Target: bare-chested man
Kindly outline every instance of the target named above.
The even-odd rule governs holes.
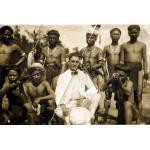
[[[9,69],[7,77],[1,89],[0,90],[0,97],[7,98],[9,102],[9,103],[6,104],[8,105],[7,107],[8,109],[4,111],[2,111],[1,115],[3,116],[4,114],[9,116],[8,119],[9,119],[11,124],[24,124],[24,120],[28,119],[27,120],[26,124],[34,124],[34,111],[30,102],[26,100],[25,96],[24,98],[24,93],[22,85],[19,78],[20,78],[20,70],[15,66],[14,66]],[[4,120],[5,121],[1,122],[0,123],[6,124],[7,123],[5,122],[9,120]]]
[[[108,70],[109,74],[109,77],[111,77],[115,70],[113,69],[115,69],[115,65],[119,64],[120,62],[120,45],[118,43],[119,40],[121,35],[121,30],[118,28],[114,28],[110,30],[110,36],[112,40],[112,43],[109,45],[104,47],[103,53],[103,57],[106,59],[107,63]],[[106,94],[104,105],[105,109],[104,116],[104,122],[107,121],[107,117],[108,113],[111,103],[112,91],[111,86],[109,87],[105,90],[105,96]]]
[[[29,102],[30,100],[35,108],[39,107],[39,112],[37,112],[39,116],[38,119],[38,124],[48,124],[48,122],[51,116],[52,112],[52,111],[48,109],[50,107],[54,109],[55,103],[54,98],[55,100],[55,95],[48,82],[48,81],[45,80],[45,70],[43,66],[39,63],[33,63],[29,69],[29,73],[33,76],[31,81],[28,82],[24,84],[24,88],[26,96],[28,99]]]
[[[81,54],[81,55],[83,59],[83,65],[87,68],[88,72],[90,75],[96,87],[100,90],[100,85],[102,81],[102,77],[103,75],[105,76],[107,72],[106,73],[105,61],[103,61],[102,52],[103,51],[99,48],[95,46],[95,43],[97,39],[97,35],[98,36],[96,32],[93,32],[89,31],[86,33],[86,37],[87,47],[84,48],[80,50]],[[101,72],[100,73],[99,68],[102,68],[103,71]]]
[[[116,107],[118,111],[117,123],[120,124],[132,124],[132,121],[137,121],[138,116],[139,114],[134,98],[134,92],[133,83],[128,77],[128,73],[131,71],[129,66],[127,66],[123,64],[120,64],[116,65],[114,69],[115,69],[113,75],[109,78],[105,84],[106,88],[111,84],[112,90],[115,94],[116,103]]]
[[[60,44],[59,38],[60,36],[59,32],[55,30],[51,30],[47,32],[49,42],[49,46],[44,47],[41,53],[41,59],[42,65],[43,63],[45,67],[47,72],[47,79],[49,82],[49,83],[53,85],[53,89],[55,89],[56,85],[57,79],[60,73],[64,72],[65,68],[65,64],[66,60],[65,55],[66,54],[65,50]]]
[[[121,63],[122,63],[126,64],[130,66],[132,71],[131,72],[129,75],[130,79],[133,83],[134,87],[134,91],[135,101],[138,107],[139,111],[139,116],[138,123],[140,123],[140,121],[142,110],[142,96],[143,80],[144,78],[144,82],[148,79],[147,66],[147,59],[146,46],[144,43],[137,40],[138,37],[140,32],[140,26],[138,25],[130,25],[128,28],[128,32],[130,39],[128,42],[121,45]],[[143,70],[144,72],[144,77],[143,74]]]
[[[4,26],[0,28],[1,41],[0,42],[0,88],[3,85],[5,76],[3,73],[3,71],[5,67],[5,66],[14,65],[19,65],[23,62],[25,58],[25,54],[20,48],[17,44],[14,43],[13,38],[13,29],[9,26]],[[20,59],[18,60],[16,60],[16,55],[18,56],[19,54]]]

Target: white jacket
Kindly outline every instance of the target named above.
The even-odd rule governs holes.
[[[79,81],[79,91],[81,96],[85,97],[92,102],[93,102],[93,105],[91,107],[97,107],[98,103],[100,99],[100,94],[99,96],[98,91],[95,87],[93,83],[88,74],[82,71],[78,70],[77,69],[78,73],[78,76],[77,74]],[[70,68],[69,70],[68,70],[60,75],[58,79],[56,88],[55,92],[56,98],[56,104],[58,105],[60,104],[65,92],[69,85],[69,81],[70,82],[72,77]],[[94,114],[96,108],[91,108],[92,110],[92,112],[90,113]]]

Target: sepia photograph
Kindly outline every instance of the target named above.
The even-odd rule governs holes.
[[[57,149],[74,150],[121,150],[136,149],[134,150],[149,149],[150,102],[149,100],[150,92],[150,21],[149,2],[146,0],[128,0],[124,1],[116,0],[51,0],[12,0],[0,1],[1,6],[0,11],[0,135],[0,148],[5,150],[9,149],[22,150],[34,149],[38,150]]]
[[[100,24],[89,24],[87,25],[0,25],[0,113],[0,124],[3,125],[118,125],[129,125],[150,124],[150,104],[149,100],[150,92],[150,82],[149,65],[150,45],[149,41],[150,35],[150,25],[146,25],[130,24],[126,25]]]

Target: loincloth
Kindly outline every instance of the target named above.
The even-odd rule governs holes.
[[[112,75],[115,71],[115,65],[109,64],[108,67],[109,76],[111,77]]]
[[[124,63],[130,67],[130,72],[128,74],[131,81],[133,82],[134,90],[137,90],[138,86],[138,74],[140,70],[141,72],[142,68],[142,64],[140,63],[130,62],[126,62]]]
[[[53,78],[60,75],[61,71],[61,66],[59,64],[49,65],[47,64],[45,68],[46,70],[46,77],[49,82],[51,82]]]

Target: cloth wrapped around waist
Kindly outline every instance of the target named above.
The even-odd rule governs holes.
[[[55,77],[60,75],[61,71],[61,65],[60,65],[56,63],[54,64],[50,65],[52,64],[46,64],[45,68],[47,73],[47,80],[50,81]]]
[[[130,67],[130,73],[129,71],[128,75],[130,79],[133,83],[134,87],[134,90],[136,90],[138,86],[138,75],[139,71],[143,70],[142,69],[142,64],[140,62],[134,63],[136,62],[126,62],[124,63]]]

